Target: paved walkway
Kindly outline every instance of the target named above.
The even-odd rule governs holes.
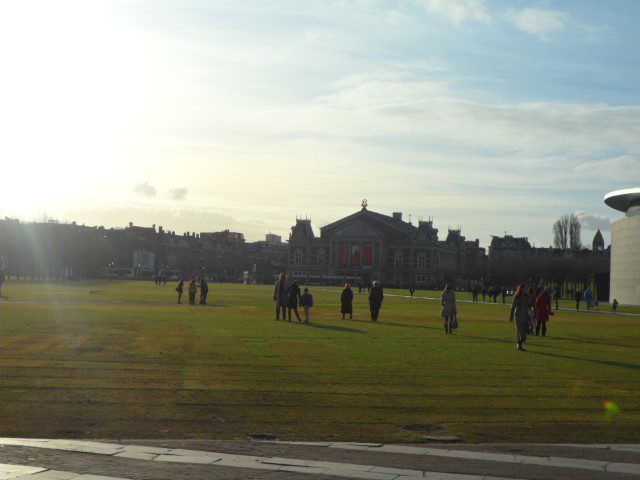
[[[316,480],[347,479],[380,480],[501,480],[545,479],[628,480],[640,478],[640,445],[570,445],[511,444],[390,445],[350,442],[257,442],[199,440],[173,440],[89,441],[0,438],[0,479],[41,480],[200,479],[251,479]]]

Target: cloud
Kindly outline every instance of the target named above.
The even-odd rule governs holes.
[[[186,199],[188,193],[188,189],[186,188],[181,187],[179,188],[174,188],[170,189],[169,193],[172,200],[182,201]]]
[[[593,231],[599,230],[604,231],[609,231],[611,228],[611,222],[609,218],[601,215],[591,214],[583,211],[579,211],[575,213],[577,214],[581,222],[583,229]]]
[[[542,39],[548,39],[548,34],[558,30],[563,30],[569,18],[565,12],[554,10],[544,10],[533,8],[528,8],[518,12],[509,12],[506,17],[513,22],[521,31],[538,37]]]
[[[578,165],[574,168],[575,172],[608,179],[617,180],[627,179],[637,183],[640,179],[640,158],[635,155],[622,155],[620,156],[584,162]]]
[[[486,10],[484,4],[484,0],[425,0],[424,4],[427,11],[442,17],[450,21],[456,26],[460,26],[468,20],[486,23],[490,21],[490,16]]]
[[[154,187],[147,182],[144,183],[140,184],[139,184],[134,187],[134,191],[138,194],[143,197],[152,198],[150,197],[155,197],[157,192],[155,187]]]

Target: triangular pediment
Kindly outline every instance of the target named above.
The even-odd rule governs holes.
[[[376,226],[368,225],[359,221],[353,221],[336,229],[331,235],[335,237],[384,237],[384,232],[380,229],[374,227]]]

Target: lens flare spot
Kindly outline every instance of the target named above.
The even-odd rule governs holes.
[[[611,419],[616,416],[619,412],[620,411],[620,407],[614,402],[609,400],[603,402],[603,406],[605,411],[605,415],[607,419]]]

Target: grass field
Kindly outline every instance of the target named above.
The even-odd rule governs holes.
[[[378,325],[368,321],[366,295],[355,296],[355,320],[340,320],[338,289],[311,289],[315,296],[311,325],[274,321],[270,286],[211,285],[209,307],[176,305],[174,287],[132,282],[23,283],[14,281],[4,284],[0,310],[0,436],[124,438],[244,438],[251,434],[266,433],[293,440],[420,441],[426,433],[451,433],[469,441],[606,442],[640,442],[640,317],[561,311],[551,318],[548,338],[530,338],[527,352],[516,352],[514,328],[503,305],[459,303],[459,330],[453,335],[445,336],[436,301],[386,296]],[[417,292],[421,295],[437,296],[437,292]]]

